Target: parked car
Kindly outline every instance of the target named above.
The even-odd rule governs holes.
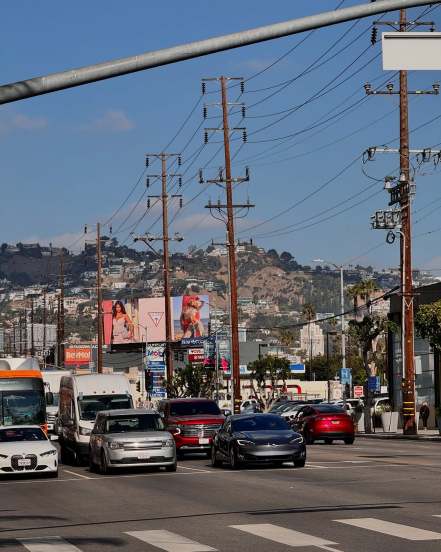
[[[243,400],[240,406],[240,412],[248,411],[252,410],[252,409],[255,404],[258,408],[259,404],[258,400],[254,398]]]
[[[165,430],[163,421],[158,412],[142,409],[127,409],[103,411],[97,414],[96,420],[91,434],[89,448],[89,464],[92,471],[98,470],[103,474],[108,473],[110,469],[117,468],[142,467],[165,467],[166,471],[175,472],[177,467],[175,442],[171,434]]]
[[[336,440],[342,440],[347,444],[353,444],[355,436],[354,424],[352,418],[341,408],[337,405],[322,403],[323,404],[306,405],[299,410],[293,421],[293,427],[303,434],[307,444],[311,444],[318,440],[323,440],[329,444]]]
[[[305,406],[304,402],[299,404],[294,404],[280,412],[276,412],[278,414],[288,421],[294,418],[297,414],[299,410]]]
[[[29,426],[6,426],[0,427],[0,475],[11,474],[29,474],[30,472],[46,474],[50,477],[58,477],[58,453],[56,448],[51,442],[43,430],[37,425]]]
[[[306,449],[303,437],[291,429],[285,420],[274,414],[253,414],[251,415],[235,415],[226,419],[223,425],[214,437],[211,452],[212,466],[220,466],[224,461],[228,462],[233,470],[247,463],[271,463],[282,464],[286,462],[293,462],[295,467],[304,467],[306,459]]]
[[[183,455],[184,453],[199,452],[206,453],[209,457],[211,449],[211,445],[213,436],[223,423],[225,418],[222,414],[217,404],[214,400],[199,398],[190,398],[186,399],[169,399],[161,401],[158,406],[158,410],[163,418],[166,429],[171,432],[175,440],[178,455]]]

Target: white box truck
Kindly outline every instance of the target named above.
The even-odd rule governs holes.
[[[45,388],[46,398],[46,415],[48,430],[49,433],[54,433],[58,414],[60,385],[62,377],[71,375],[71,372],[67,370],[42,370],[41,372]],[[52,400],[48,402],[48,397]]]
[[[62,463],[81,463],[88,459],[90,435],[93,428],[97,411],[133,408],[133,399],[129,379],[123,374],[89,374],[85,375],[71,375],[65,376],[61,379],[58,418],[58,431]]]

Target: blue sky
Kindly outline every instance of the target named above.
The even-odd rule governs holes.
[[[186,239],[180,246],[201,245],[224,236],[224,226],[211,218],[203,205],[220,197],[218,187],[202,187],[195,176],[198,168],[206,166],[205,175],[213,178],[223,158],[218,154],[220,135],[214,135],[203,148],[203,126],[218,126],[219,109],[209,106],[210,120],[202,122],[202,104],[219,100],[215,93],[200,98],[200,78],[223,74],[247,77],[246,92],[239,100],[249,106],[245,120],[233,112],[230,123],[248,127],[248,144],[233,139],[234,174],[240,175],[249,164],[252,180],[235,188],[235,199],[240,203],[250,199],[256,206],[245,219],[238,220],[238,234],[243,240],[252,237],[258,245],[291,251],[303,265],[320,256],[332,261],[391,266],[398,264],[398,245],[384,245],[384,232],[370,230],[370,214],[387,206],[388,197],[377,180],[396,170],[398,159],[393,155],[377,155],[375,161],[363,166],[358,156],[369,146],[387,143],[396,147],[398,134],[397,97],[364,97],[363,84],[369,81],[376,85],[398,80],[382,70],[379,44],[370,48],[370,21],[364,20],[317,31],[308,36],[298,35],[27,100],[0,107],[1,242],[37,241],[80,247],[83,225],[110,221],[117,239],[131,245],[130,231],[161,233],[157,205],[146,213],[144,152],[161,152],[196,105],[195,111],[170,147],[174,151],[183,151],[184,209],[172,208],[172,231],[180,231]],[[222,0],[155,3],[135,0],[129,2],[105,1],[65,3],[48,0],[41,3],[17,0],[2,7],[2,79],[4,83],[290,19],[335,8],[338,0],[276,0],[272,3]],[[440,170],[427,163],[416,172],[414,265],[441,271],[441,257],[438,248],[441,232],[426,233],[439,228],[441,203]],[[441,114],[441,96],[411,98],[411,129]],[[417,148],[439,144],[439,120],[412,133],[411,147]],[[427,89],[440,78],[437,72],[410,73],[410,89]],[[435,9],[427,18],[435,20],[441,30],[441,10]],[[419,16],[426,8],[411,10],[412,19]],[[232,102],[238,98],[238,88],[229,91]],[[133,194],[112,219],[132,188]],[[160,193],[157,181],[149,193]],[[346,0],[344,6],[362,3]],[[285,55],[275,66],[267,67]]]

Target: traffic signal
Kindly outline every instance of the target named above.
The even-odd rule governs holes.
[[[350,387],[349,383],[346,383],[345,386],[345,398],[350,398]]]
[[[150,370],[146,370],[145,373],[145,389],[147,392],[151,392],[153,388],[153,379],[152,374]]]
[[[136,386],[137,393],[138,392],[142,391],[141,390],[141,385],[140,381],[137,381]]]

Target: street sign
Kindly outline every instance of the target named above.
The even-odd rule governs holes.
[[[380,377],[378,376],[370,376],[368,379],[368,390],[376,392],[380,392],[381,386]]]
[[[303,364],[290,364],[289,367],[291,373],[301,374],[305,374],[305,365]]]
[[[353,394],[355,398],[358,398],[363,397],[364,393],[364,387],[360,385],[356,385],[353,389]]]
[[[383,66],[383,70],[441,70],[441,33],[437,32],[387,32],[382,34]]]
[[[349,384],[350,386],[352,383],[352,373],[350,368],[341,368],[340,371],[340,383],[343,385]]]

